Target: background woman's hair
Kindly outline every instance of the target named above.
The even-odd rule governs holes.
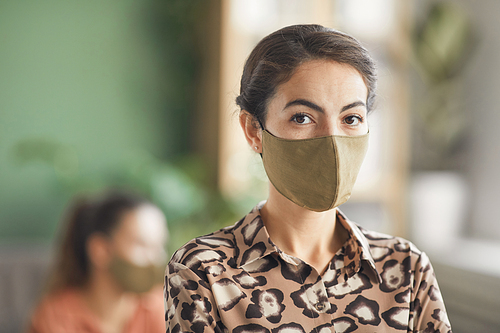
[[[371,111],[375,100],[376,78],[376,71],[374,62],[366,49],[354,38],[344,33],[318,25],[292,25],[272,33],[261,40],[253,50],[246,61],[241,79],[240,94],[236,99],[236,104],[242,109],[253,115],[254,119],[258,121],[261,126],[265,124],[267,108],[267,104],[275,93],[278,86],[291,78],[297,67],[303,63],[311,60],[322,59],[330,60],[352,66],[361,74],[368,89],[367,103],[367,112]]]
[[[56,254],[56,261],[53,270],[49,276],[46,292],[53,292],[68,287],[80,287],[86,284],[89,278],[90,270],[89,258],[87,251],[87,242],[90,236],[96,233],[102,234],[106,236],[111,236],[113,232],[119,225],[124,215],[140,206],[149,203],[145,199],[130,193],[113,191],[99,197],[92,198],[79,198],[75,199],[69,210],[63,225],[58,251]]]

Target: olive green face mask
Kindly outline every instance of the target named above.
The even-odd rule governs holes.
[[[262,137],[262,155],[264,167],[270,181],[279,193],[298,205],[313,211],[325,211],[340,205],[348,200],[368,147],[368,134],[357,136],[332,136],[295,140],[284,139],[276,137],[264,130]]]
[[[115,256],[110,263],[110,271],[118,283],[124,290],[128,292],[141,293],[149,291],[154,285],[162,283],[164,278],[164,273],[165,267],[156,265],[140,266],[134,264],[124,259]]]

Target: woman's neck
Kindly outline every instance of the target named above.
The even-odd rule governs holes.
[[[272,241],[283,251],[287,254],[301,259],[314,267],[321,274],[325,271],[334,255],[342,246],[348,238],[347,232],[340,223],[336,223],[336,209],[323,212],[315,212],[299,206],[289,200],[283,196],[270,184],[269,199],[260,211],[264,223]]]
[[[91,276],[88,284],[82,290],[82,296],[86,305],[99,321],[100,328],[104,332],[123,332],[124,328],[134,311],[137,305],[137,301],[135,296],[124,292],[117,286],[109,275],[104,272],[96,273]]]

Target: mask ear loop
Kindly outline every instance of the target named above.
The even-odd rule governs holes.
[[[263,125],[259,118],[256,117],[260,127],[262,130],[266,130],[265,129]]]
[[[263,125],[259,118],[257,117],[256,117],[260,127],[262,131],[265,131],[266,130]],[[262,152],[260,153],[258,154],[261,156],[261,160],[263,157]],[[262,147],[262,151],[263,151],[263,145]]]

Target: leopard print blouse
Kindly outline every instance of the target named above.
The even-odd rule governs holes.
[[[325,273],[321,275],[312,267],[302,260],[287,255],[274,245],[268,234],[259,213],[262,203],[236,224],[213,233],[190,241],[174,254],[166,270],[165,285],[165,314],[167,333],[192,332],[198,333],[217,332],[256,333],[401,332],[452,332],[432,267],[427,256],[406,240],[366,230],[350,221],[338,210],[337,218],[349,233],[349,239],[333,258]]]

